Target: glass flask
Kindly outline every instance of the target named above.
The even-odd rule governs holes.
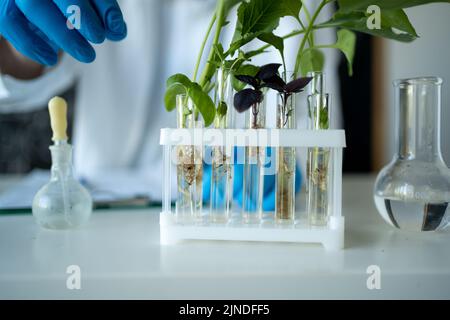
[[[384,220],[394,227],[401,229],[413,231],[431,231],[443,229],[449,225],[450,179],[450,172],[441,155],[440,138],[441,92],[442,79],[435,77],[415,78],[394,81],[395,93],[395,115],[396,121],[395,138],[395,154],[392,161],[378,174],[374,189],[374,199],[377,209]]]
[[[211,149],[211,176],[210,221],[214,223],[224,223],[229,220],[233,198],[233,174],[232,170],[233,148],[230,146],[213,146]],[[224,68],[219,68],[216,74],[215,103],[217,111],[214,122],[214,128],[219,129],[229,129],[234,127],[235,114],[233,104],[234,90],[232,84],[232,73],[228,70]]]
[[[202,222],[204,218],[202,211],[202,189],[203,167],[203,155],[201,146],[187,145],[181,145],[176,147],[177,183],[176,218],[178,222],[182,223],[195,222]],[[200,115],[195,109],[192,100],[185,95],[178,95],[176,100],[177,104],[177,124],[178,128],[189,129],[200,128],[203,126],[200,119]]]
[[[45,228],[54,229],[67,229],[79,227],[88,222],[92,212],[93,203],[90,195],[86,189],[74,178],[72,170],[72,146],[64,141],[56,141],[54,145],[50,147],[52,160],[51,177],[49,183],[42,187],[38,192],[34,198],[32,206],[32,212],[38,224]]]
[[[296,161],[296,149],[293,147],[278,147],[277,154],[276,191],[275,214],[275,219],[277,223],[293,223],[295,216],[295,183]],[[296,129],[296,98],[295,94],[288,96],[284,94],[278,94],[277,111],[277,120],[276,125],[278,129]]]
[[[250,146],[245,148],[243,179],[243,218],[245,223],[259,223],[262,216],[263,186],[264,176],[265,152],[265,147],[258,147]],[[265,102],[255,103],[246,113],[246,129],[261,129],[265,128],[266,120],[266,115]]]
[[[331,193],[331,178],[330,157],[331,153],[329,148],[314,147],[308,149],[307,174],[308,185],[307,196],[307,208],[309,224],[313,226],[323,226],[328,223],[329,209]],[[312,94],[308,96],[308,109],[311,130],[326,130],[330,128],[331,113],[330,110],[330,99],[328,94]]]

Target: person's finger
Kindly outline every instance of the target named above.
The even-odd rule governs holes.
[[[124,20],[122,12],[116,0],[91,0],[93,5],[97,10],[98,13],[101,18],[106,29],[106,38],[113,41],[119,41],[123,39],[127,36],[127,26]]]
[[[76,19],[78,18],[79,25],[77,29],[78,32],[89,41],[96,44],[101,43],[105,40],[106,34],[105,28],[96,11],[88,0],[53,0],[64,16],[68,19],[72,17]],[[78,13],[80,17],[75,17]]]
[[[50,66],[57,64],[57,52],[45,41],[33,32],[29,25],[28,21],[22,13],[18,9],[13,1],[5,1],[0,4],[0,15],[3,19],[0,19],[0,30],[4,38],[7,39],[14,48],[27,57],[41,64]]]
[[[16,4],[29,21],[37,27],[51,40],[57,44],[60,48],[68,53],[81,62],[89,63],[95,60],[95,52],[91,45],[75,30],[70,30],[66,24],[66,20],[57,7],[53,2],[38,0],[16,0]]]

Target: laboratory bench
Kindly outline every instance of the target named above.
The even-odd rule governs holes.
[[[67,231],[53,231],[40,229],[35,223],[30,213],[0,213],[0,299],[54,299],[251,299],[365,299],[450,298],[450,232],[432,233],[411,233],[395,230],[384,222],[375,209],[372,197],[374,177],[365,175],[343,176],[343,212],[346,220],[345,249],[340,251],[327,251],[320,245],[210,241],[192,241],[170,246],[159,246],[159,208],[124,210],[94,210],[90,223],[84,228]],[[17,177],[0,176],[0,192],[17,181]],[[73,289],[74,277],[79,270],[81,289]]]

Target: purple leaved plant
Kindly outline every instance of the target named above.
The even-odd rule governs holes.
[[[304,88],[309,84],[312,79],[311,77],[299,78],[287,83],[281,78],[278,71],[281,65],[282,64],[268,64],[261,67],[255,76],[245,75],[237,75],[236,78],[240,81],[249,85],[254,88],[249,88],[242,90],[235,95],[234,100],[234,105],[236,110],[241,113],[246,111],[252,107],[253,116],[256,116],[259,111],[256,106],[264,100],[262,88],[270,88],[277,91],[281,96],[283,104],[282,111],[285,119],[287,119],[289,115],[286,115],[288,98],[292,95],[303,91]]]

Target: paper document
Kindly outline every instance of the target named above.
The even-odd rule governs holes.
[[[115,174],[105,174],[87,179],[80,179],[82,184],[86,187],[92,196],[96,207],[111,206],[142,206],[149,205],[152,198],[150,194],[148,181],[144,181],[129,172],[122,172]],[[50,180],[50,172],[45,170],[34,170],[20,181],[4,192],[0,194],[0,210],[30,209],[35,195],[39,190],[43,186]]]

